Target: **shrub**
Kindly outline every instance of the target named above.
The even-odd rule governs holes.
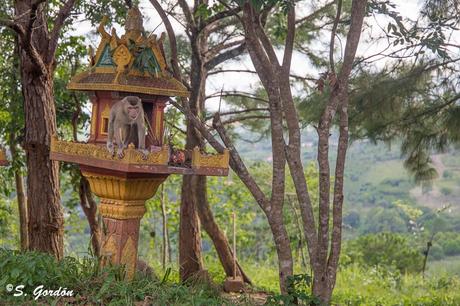
[[[443,245],[444,253],[449,256],[457,255],[460,254],[460,239],[455,239],[457,240],[450,240],[444,243]]]
[[[410,245],[408,239],[404,236],[400,234],[385,232],[381,233],[363,236],[355,240],[349,242],[346,246],[345,251],[350,258],[351,262],[362,264],[373,267],[378,266],[392,267],[402,272],[417,272],[421,270],[423,262],[423,256],[421,252]]]
[[[443,259],[445,256],[443,248],[438,244],[433,244],[433,245],[430,249],[429,253],[429,257],[432,259],[437,260]]]
[[[452,171],[448,170],[445,170],[443,173],[442,177],[446,179],[453,178],[453,176],[454,176]]]
[[[452,188],[446,187],[442,187],[441,189],[441,193],[445,196],[451,195],[453,191],[452,192]]]
[[[28,252],[24,253],[0,249],[0,305],[36,305],[63,305],[69,303],[65,298],[47,297],[40,297],[39,301],[34,301],[34,295],[30,294],[37,286],[41,285],[48,290],[56,290],[60,287],[73,290],[74,294],[71,300],[71,304],[84,305],[133,305],[143,301],[149,304],[154,301],[154,305],[227,305],[228,301],[220,297],[216,288],[203,284],[191,284],[187,286],[169,283],[167,279],[168,272],[161,282],[151,276],[141,275],[136,275],[132,281],[127,282],[122,277],[124,269],[117,267],[107,267],[103,269],[99,269],[97,258],[86,257],[80,260],[72,257],[67,257],[60,261],[45,253]],[[13,292],[8,292],[4,289],[8,283],[16,286],[21,284],[25,285],[23,290],[25,294],[19,297],[13,296]]]

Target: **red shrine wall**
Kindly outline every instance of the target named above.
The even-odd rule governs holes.
[[[147,131],[146,142],[146,147],[148,148],[153,145],[156,146],[160,146],[163,144],[164,124],[164,109],[169,98],[165,96],[157,96],[129,93],[101,91],[96,91],[89,96],[92,103],[91,126],[89,143],[96,143],[105,144],[107,140],[107,135],[110,110],[113,105],[120,100],[129,95],[137,96],[142,99],[143,107],[148,123],[146,127]]]

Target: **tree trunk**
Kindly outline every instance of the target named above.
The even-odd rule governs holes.
[[[207,199],[206,177],[199,177],[196,192],[197,195],[198,211],[199,216],[204,229],[211,239],[214,245],[220,261],[225,272],[228,277],[233,276],[233,253],[226,237],[219,227],[215,220]],[[249,278],[244,272],[238,262],[236,262],[237,269],[236,270],[236,276],[242,276],[244,282],[251,284],[251,280]]]
[[[97,212],[97,204],[93,197],[88,180],[81,174],[79,189],[80,204],[89,224],[91,237],[91,241],[93,253],[96,257],[100,257],[101,239],[101,227],[98,221]]]
[[[14,172],[16,189],[16,193],[18,208],[19,215],[20,235],[20,240],[21,250],[24,251],[28,249],[28,220],[26,199],[24,189],[24,179],[21,173],[21,169],[15,169]],[[13,164],[16,157],[17,159],[16,139],[14,132],[10,132],[10,148],[11,154],[13,158]]]
[[[183,176],[181,195],[180,220],[179,245],[179,259],[181,280],[184,281],[193,275],[203,270],[203,265],[201,255],[201,237],[200,224],[197,212],[197,198],[196,193],[198,176],[195,175]],[[194,35],[191,37],[192,49],[191,74],[190,78],[192,90],[190,96],[189,104],[193,113],[198,116],[201,114],[205,96],[206,74],[201,57],[204,51],[205,39],[199,36]],[[201,148],[203,146],[196,131],[191,123],[187,121],[187,135],[185,148],[190,151],[197,146]]]
[[[282,212],[273,211],[271,215],[267,216],[268,220],[273,236],[278,258],[278,265],[280,285],[281,292],[285,295],[288,291],[287,284],[287,278],[293,274],[293,262],[292,253],[291,249],[289,236],[283,221],[283,217]]]
[[[50,160],[50,136],[56,133],[55,111],[52,88],[52,80],[51,75],[42,75],[37,77],[24,63],[28,59],[23,59],[22,80],[26,113],[26,128],[25,147],[28,171],[27,182],[27,201],[29,221],[29,249],[51,253],[59,259],[63,257],[63,228],[64,222],[61,208],[59,190],[59,163]]]
[[[169,236],[167,224],[167,216],[166,211],[165,198],[164,187],[165,183],[163,183],[160,188],[161,188],[160,199],[161,204],[162,220],[163,243],[162,244],[162,264],[163,270],[165,270],[166,264],[170,262],[170,258],[168,253],[169,247]]]
[[[28,220],[26,200],[24,190],[24,184],[23,177],[19,170],[15,170],[15,180],[17,197],[17,201],[19,213],[20,227],[20,238],[21,250],[24,251],[28,249],[28,231],[27,224]]]
[[[200,225],[197,213],[196,198],[192,191],[196,189],[197,176],[184,176],[182,186],[181,194],[180,221],[179,244],[180,281],[185,281],[200,272],[203,268],[201,253],[201,246]]]
[[[59,30],[73,5],[70,1],[59,14],[60,18],[54,24],[53,35],[49,36],[44,4],[36,1],[14,1],[16,20],[17,24],[11,27],[19,34],[19,47],[22,90],[24,98],[25,122],[25,136],[24,147],[26,154],[28,174],[27,179],[27,194],[29,249],[51,253],[58,259],[63,258],[63,242],[64,222],[61,208],[59,190],[59,163],[50,160],[50,148],[51,136],[56,133],[56,118],[53,89],[54,57]]]

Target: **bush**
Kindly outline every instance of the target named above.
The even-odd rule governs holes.
[[[352,265],[340,270],[338,276],[336,288],[333,297],[332,305],[363,306],[384,306],[388,305],[401,306],[411,305],[412,306],[458,306],[460,299],[460,280],[456,277],[444,277],[446,276],[424,278],[420,275],[401,275],[398,273],[391,273],[387,270],[382,268],[369,268],[357,265]]]
[[[407,232],[407,227],[406,220],[402,217],[400,211],[395,207],[386,208],[377,207],[371,210],[370,210],[367,216],[364,228],[364,233],[392,232],[397,232],[402,233]]]
[[[454,176],[452,171],[448,170],[445,170],[443,173],[442,177],[446,179],[453,178],[453,176]]]
[[[451,256],[460,254],[460,239],[456,239],[458,240],[450,240],[444,243],[443,246],[444,252],[447,256]]]
[[[154,301],[154,305],[228,305],[228,301],[220,297],[218,292],[215,288],[205,284],[189,284],[188,286],[169,283],[166,276],[162,281],[146,275],[136,275],[132,281],[127,282],[122,278],[123,268],[111,267],[100,269],[96,258],[84,258],[80,260],[71,257],[67,257],[60,261],[55,260],[52,256],[43,253],[29,252],[24,253],[0,249],[0,305],[34,305],[38,303],[42,305],[62,305],[66,304],[89,305],[133,305],[143,301],[150,305]],[[32,292],[39,284],[48,290],[56,290],[60,287],[73,290],[74,295],[69,302],[65,298],[47,297],[41,297],[35,302]],[[8,292],[4,289],[9,284],[16,286],[21,284],[25,285],[23,291],[27,294],[17,297],[13,296],[14,292]]]
[[[357,263],[373,267],[378,266],[383,266],[389,268],[394,268],[402,272],[417,272],[421,271],[423,263],[423,254],[409,244],[408,239],[402,235],[394,233],[385,232],[383,233],[374,234],[363,236],[348,243],[345,248],[345,252],[349,257],[352,263]]]
[[[343,219],[343,223],[348,225],[353,228],[358,228],[360,225],[360,217],[359,213],[355,211],[352,211],[346,215]]]
[[[441,189],[441,193],[445,196],[451,195],[453,191],[452,188],[446,187],[442,187]]]
[[[430,248],[429,255],[430,259],[439,260],[444,258],[445,256],[443,248],[438,244],[432,244],[434,245]]]

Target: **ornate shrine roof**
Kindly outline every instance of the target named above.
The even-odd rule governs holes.
[[[104,26],[108,18],[104,18],[97,30],[102,38],[95,55],[93,49],[89,47],[90,65],[89,69],[73,77],[67,89],[87,91],[101,90],[106,91],[116,91],[154,95],[187,97],[189,93],[183,84],[173,78],[166,64],[163,46],[164,33],[158,38],[153,34],[147,36],[143,27],[142,15],[137,7],[129,9],[125,27],[126,33],[119,38],[116,32],[112,27],[111,34],[107,33]]]

